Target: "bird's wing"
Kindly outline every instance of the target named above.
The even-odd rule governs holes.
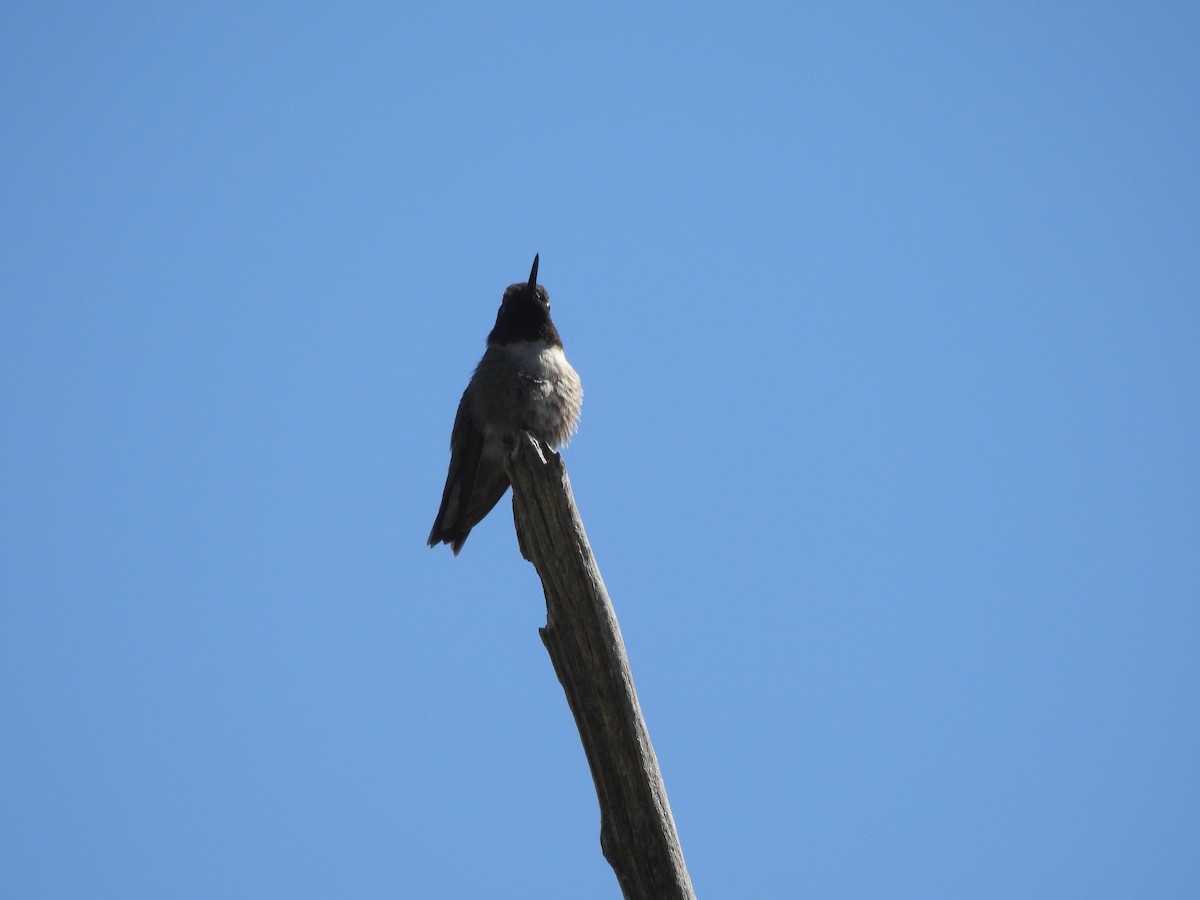
[[[460,551],[470,531],[495,506],[510,485],[504,470],[501,447],[491,445],[476,424],[470,409],[469,388],[460,403],[452,433],[450,465],[440,507],[428,540],[431,547],[439,543],[450,543],[455,556]]]
[[[432,547],[441,542],[449,543],[457,540],[461,531],[461,540],[465,540],[467,530],[466,518],[477,475],[483,447],[483,434],[474,424],[468,408],[469,400],[468,394],[464,393],[458,408],[451,438],[451,460],[440,506],[428,539],[428,545]]]

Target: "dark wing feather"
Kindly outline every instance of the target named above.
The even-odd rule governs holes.
[[[474,489],[463,529],[452,545],[453,552],[456,556],[470,530],[484,518],[500,500],[511,484],[504,469],[497,459],[491,465],[486,461],[479,467]]]
[[[468,408],[469,398],[465,393],[457,414],[451,438],[451,461],[440,507],[428,540],[431,547],[439,543],[450,543],[454,556],[458,554],[472,528],[487,515],[508,489],[509,481],[499,457],[487,450],[485,436],[477,426]]]
[[[439,543],[449,543],[457,541],[458,547],[465,539],[467,530],[463,531],[477,475],[483,447],[483,434],[475,427],[468,409],[468,396],[465,392],[458,408],[451,439],[451,460],[440,506],[428,539],[428,545],[432,547]]]

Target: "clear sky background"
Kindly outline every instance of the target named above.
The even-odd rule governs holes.
[[[596,799],[575,728],[537,631],[546,613],[535,571],[519,557],[507,499],[471,536],[459,558],[424,546],[445,479],[451,419],[508,283],[526,278],[535,251],[567,351],[586,385],[582,431],[564,454],[583,518],[615,604],[695,885],[703,898],[1193,898],[1200,894],[1200,15],[1195,3],[817,4],[75,4],[7,3],[0,14],[0,415],[0,895],[16,898],[618,897],[617,883],[599,851]]]

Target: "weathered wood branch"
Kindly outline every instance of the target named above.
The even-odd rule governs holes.
[[[522,555],[534,565],[543,583],[547,606],[547,622],[540,632],[575,719],[596,788],[601,814],[601,846],[627,900],[695,900],[657,760],[639,705],[616,615],[608,596],[573,499],[568,477],[560,456],[526,436],[517,441],[507,465],[513,488],[514,517]]]

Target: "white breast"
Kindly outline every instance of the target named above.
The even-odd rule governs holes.
[[[534,341],[525,343],[507,345],[506,349],[510,356],[516,359],[522,372],[529,377],[553,381],[577,377],[573,369],[567,361],[562,348],[542,341]]]
[[[579,377],[566,359],[561,347],[535,340],[489,348],[476,371],[464,400],[472,406],[477,423],[489,434],[505,435],[516,429],[528,430],[552,446],[562,446],[575,430],[579,418],[583,396]]]
[[[524,344],[510,345],[508,349],[519,359],[519,368],[525,384],[522,403],[524,416],[535,434],[553,446],[560,446],[566,443],[577,427],[582,400],[582,391],[579,377],[567,360],[561,347],[537,341]]]

